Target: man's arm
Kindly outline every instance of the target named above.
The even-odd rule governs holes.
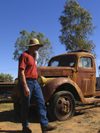
[[[24,91],[24,94],[27,98],[30,94],[30,91],[27,85],[24,71],[26,70],[23,69],[19,69],[19,78],[21,83],[22,83]]]

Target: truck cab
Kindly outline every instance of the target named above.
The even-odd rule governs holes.
[[[72,80],[78,85],[82,92],[85,97],[88,96],[93,96],[95,93],[96,76],[96,72],[95,61],[93,55],[87,52],[81,51],[83,52],[75,51],[77,52],[73,52],[57,56],[52,58],[49,63],[49,66],[54,67],[67,67],[71,68],[72,72],[68,77],[69,78]],[[63,76],[65,77],[68,75]]]

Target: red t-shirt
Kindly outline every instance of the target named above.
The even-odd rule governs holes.
[[[24,52],[23,55],[22,53],[19,59],[19,70],[20,68],[25,70],[25,76],[26,78],[37,79],[38,73],[37,75],[37,70],[35,61],[32,55],[28,54],[28,52]]]

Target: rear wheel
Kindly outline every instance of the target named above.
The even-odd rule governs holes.
[[[74,97],[70,92],[66,91],[59,91],[61,92],[57,92],[56,95],[55,93],[51,100],[48,108],[48,115],[51,120],[57,120],[61,121],[66,120],[70,118],[74,115],[75,109],[75,102]]]

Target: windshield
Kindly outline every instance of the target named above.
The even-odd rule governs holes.
[[[49,66],[53,67],[62,66],[71,67],[75,67],[75,58],[72,56],[63,56],[61,57],[62,56],[54,58],[50,61]]]

